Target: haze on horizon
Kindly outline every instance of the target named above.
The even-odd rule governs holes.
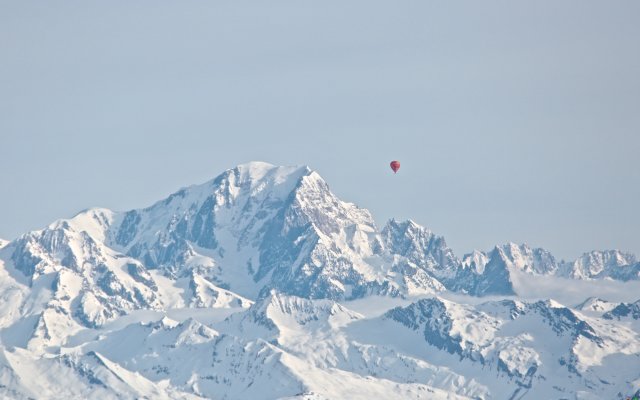
[[[238,164],[257,159],[279,165],[308,165],[319,172],[339,197],[369,209],[381,226],[389,218],[410,218],[444,236],[457,255],[511,241],[548,249],[560,258],[572,259],[589,250],[617,248],[640,255],[640,169],[637,162],[640,145],[640,3],[630,0],[608,3],[594,1],[528,2],[335,1],[211,2],[161,2],[0,2],[0,237],[7,240],[94,205],[119,210],[145,207],[184,186],[203,182]],[[402,169],[394,176],[388,165],[393,158],[401,161]]]

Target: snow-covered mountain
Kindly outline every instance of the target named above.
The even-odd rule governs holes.
[[[585,279],[596,279],[607,278],[624,281],[629,280],[636,280],[640,279],[640,263],[633,255],[616,250],[611,250],[607,251],[592,251],[584,254],[574,262],[567,265],[564,269],[564,275],[572,278]]]
[[[509,243],[504,245],[498,246],[488,253],[476,251],[463,257],[462,264],[482,272],[490,263],[497,263],[504,264],[509,271],[519,271],[534,275],[550,275],[575,279],[589,280],[598,279],[609,279],[623,281],[640,280],[640,265],[635,256],[618,250],[592,251],[584,254],[576,260],[572,262],[557,261],[551,253],[541,248],[531,248],[525,244],[518,245],[513,243]]]
[[[576,310],[585,311],[598,312],[602,313],[610,311],[619,304],[615,303],[595,297],[589,297],[588,299],[576,306]]]
[[[626,317],[636,320],[640,320],[640,300],[633,303],[621,303],[604,314],[602,318],[609,319],[620,319]]]
[[[318,173],[306,167],[282,167],[256,162],[234,168],[203,184],[187,187],[146,208],[122,212],[93,208],[0,245],[0,398],[117,398],[308,399],[377,398],[482,399],[571,398],[588,399],[627,394],[640,388],[640,324],[637,317],[640,264],[633,256],[616,250],[587,253],[574,262],[558,262],[548,251],[510,243],[486,252],[476,251],[459,259],[443,238],[412,221],[392,220],[379,229],[369,211],[335,197]],[[570,282],[593,282],[588,292],[579,292],[573,307],[550,300],[516,299],[528,295],[518,283],[527,278]],[[603,300],[599,288],[612,283],[616,290],[630,290],[625,302]],[[498,296],[490,302],[478,296]]]
[[[638,372],[640,344],[637,331],[614,325],[609,325],[601,319],[594,319],[583,316],[551,300],[532,302],[524,302],[509,300],[483,303],[475,306],[463,305],[436,298],[421,300],[407,307],[393,309],[387,313],[386,317],[398,322],[415,333],[428,344],[457,357],[472,368],[480,366],[492,372],[478,371],[470,374],[480,381],[495,379],[510,383],[501,388],[497,382],[487,384],[496,398],[564,398],[609,398],[617,388],[612,383],[621,375],[632,381],[638,378]],[[589,388],[582,393],[578,390],[571,394],[566,387]],[[615,359],[608,357],[613,353],[617,354]],[[536,394],[526,396],[529,391]]]

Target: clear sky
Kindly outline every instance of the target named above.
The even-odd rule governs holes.
[[[380,225],[391,217],[412,219],[445,236],[458,255],[513,240],[547,248],[561,258],[574,258],[586,250],[614,248],[640,253],[640,1],[575,1],[280,0],[270,1],[0,1],[0,237],[8,239],[94,205],[122,210],[146,206],[183,186],[203,182],[240,163],[256,159],[282,165],[307,164],[320,173],[338,196],[371,210]],[[394,177],[387,164],[394,158],[403,162],[400,172]]]

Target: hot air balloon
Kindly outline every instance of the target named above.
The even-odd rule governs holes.
[[[397,172],[400,168],[400,162],[395,160],[390,163],[390,165],[391,169],[395,172],[393,173],[397,173]]]

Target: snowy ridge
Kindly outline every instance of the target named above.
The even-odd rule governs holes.
[[[621,303],[610,310],[603,315],[603,318],[611,320],[615,318],[619,320],[626,317],[636,320],[640,320],[640,300],[633,303]]]
[[[465,256],[462,262],[463,266],[482,272],[486,266],[493,262],[501,263],[511,271],[519,271],[534,275],[544,275],[564,277],[585,280],[610,279],[625,281],[640,279],[640,265],[635,256],[618,250],[594,251],[584,254],[573,262],[558,262],[551,253],[541,248],[531,248],[526,244],[517,245],[513,243],[509,243],[504,245],[495,247],[491,252],[487,253],[476,251]]]
[[[615,308],[617,304],[601,299],[597,297],[590,297],[575,307],[577,310],[584,311],[598,312],[602,313],[610,311]]]
[[[590,279],[609,278],[621,280],[636,280],[640,278],[640,264],[633,255],[616,250],[611,250],[607,251],[594,251],[584,254],[574,262],[565,267],[565,275],[575,278],[582,279]]]
[[[606,398],[615,394],[617,389],[604,375],[614,375],[615,365],[626,365],[630,368],[640,365],[637,352],[640,348],[637,332],[626,330],[624,334],[617,337],[609,336],[613,327],[604,323],[602,319],[593,320],[579,316],[568,308],[552,301],[542,301],[531,303],[508,301],[483,303],[476,307],[462,305],[436,298],[421,300],[407,307],[393,309],[384,316],[419,334],[426,343],[436,348],[483,366],[504,376],[513,385],[495,398],[508,398],[532,391],[536,393],[535,398],[556,398],[565,394],[569,382],[587,386],[594,398]],[[621,355],[614,361],[606,361],[604,355],[614,350]],[[637,369],[627,375],[629,380],[637,379]],[[608,367],[602,364],[611,363]]]
[[[186,187],[146,208],[119,213],[96,207],[0,245],[0,398],[110,398],[314,399],[520,399],[561,398],[590,399],[614,398],[640,390],[640,265],[634,256],[615,250],[589,252],[573,262],[559,262],[547,250],[511,243],[458,258],[443,238],[412,221],[392,220],[379,229],[369,211],[335,197],[319,174],[307,167],[282,167],[257,162],[240,165],[203,184]],[[539,297],[533,286],[559,287],[563,302]]]

